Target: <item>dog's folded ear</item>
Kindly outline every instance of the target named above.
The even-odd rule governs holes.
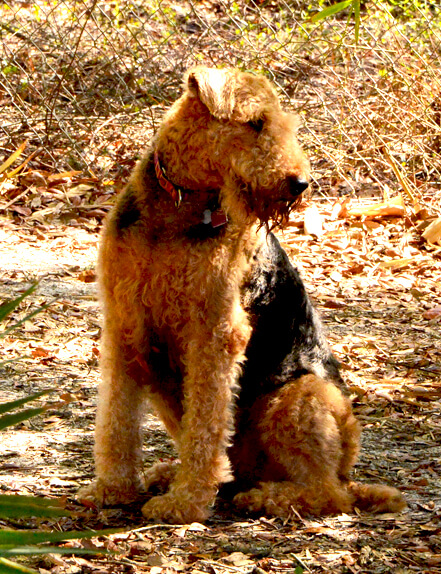
[[[251,122],[255,123],[260,121],[266,110],[279,110],[280,106],[277,94],[268,80],[262,76],[249,73],[243,73],[231,68],[218,69],[201,66],[197,66],[189,70],[185,76],[185,88],[190,96],[198,98],[208,109],[211,115],[217,119],[246,123]]]
[[[231,119],[235,105],[235,75],[228,69],[218,69],[199,66],[191,69],[186,73],[186,83],[189,93],[199,98],[213,116],[219,119]]]

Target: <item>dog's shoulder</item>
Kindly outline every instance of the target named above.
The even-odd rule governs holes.
[[[153,161],[151,152],[147,152],[145,156],[139,161],[126,187],[117,195],[115,204],[109,215],[106,226],[107,232],[120,238],[132,230],[140,225],[142,216],[148,209],[148,205],[158,193],[155,187],[155,181],[152,175]]]

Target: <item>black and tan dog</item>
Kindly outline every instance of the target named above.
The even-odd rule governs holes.
[[[398,510],[404,503],[395,489],[349,483],[349,473],[358,453],[360,431],[349,402],[339,389],[338,368],[321,333],[320,326],[301,281],[274,236],[264,230],[269,221],[283,224],[309,182],[309,164],[296,139],[296,118],[282,110],[272,85],[263,77],[228,69],[197,68],[188,71],[184,93],[166,115],[157,134],[107,221],[102,237],[98,271],[104,315],[101,363],[103,378],[99,391],[95,452],[97,480],[81,491],[79,498],[110,504],[129,502],[154,484],[168,488],[167,493],[148,499],[142,510],[147,518],[177,523],[206,520],[220,484],[234,479],[242,490],[233,500],[244,509],[286,516],[292,507],[315,514],[350,510],[354,505],[381,510]],[[175,443],[181,460],[175,464],[159,463],[143,475],[141,421],[145,399],[150,401]]]

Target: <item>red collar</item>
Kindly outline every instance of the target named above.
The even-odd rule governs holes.
[[[160,164],[158,154],[156,150],[154,153],[154,158],[155,172],[159,183],[163,189],[169,193],[175,203],[175,204],[178,209],[182,200],[182,191],[180,188],[176,188],[165,176],[165,170]]]
[[[187,198],[189,194],[180,188],[176,187],[167,179],[165,169],[160,165],[158,153],[156,150],[154,153],[154,163],[156,176],[160,185],[171,197],[175,203],[176,208],[178,209],[183,199]],[[203,214],[203,218],[202,222],[205,224],[210,224],[213,229],[224,225],[227,223],[228,219],[223,210],[219,208],[214,211],[205,210]]]

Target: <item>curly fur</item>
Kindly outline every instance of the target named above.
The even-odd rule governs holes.
[[[295,137],[296,117],[282,111],[273,87],[265,78],[229,69],[220,70],[198,67],[187,72],[183,96],[167,112],[157,134],[109,216],[102,233],[98,267],[100,293],[104,316],[100,384],[95,436],[96,481],[81,491],[79,498],[110,504],[131,502],[145,486],[169,487],[167,493],[153,497],[142,507],[146,518],[174,522],[205,521],[219,485],[232,479],[232,467],[239,482],[246,478],[276,481],[271,469],[273,462],[282,481],[290,481],[291,503],[310,497],[296,494],[294,476],[311,452],[317,463],[309,462],[310,479],[329,501],[310,503],[311,511],[338,511],[342,505],[331,500],[348,498],[348,487],[332,481],[346,466],[351,466],[358,443],[358,428],[355,421],[346,433],[344,420],[351,420],[350,409],[335,385],[298,377],[310,372],[339,379],[338,372],[301,282],[289,268],[287,276],[298,305],[290,311],[291,323],[285,326],[286,354],[272,357],[274,369],[253,384],[252,372],[265,362],[265,337],[259,338],[263,318],[278,308],[279,296],[264,301],[253,288],[284,265],[280,250],[260,227],[272,219],[283,221],[294,207],[309,178],[309,164]],[[143,477],[141,419],[146,398],[160,416],[179,451],[180,463],[156,465]],[[267,509],[267,499],[277,490],[279,514],[286,511],[280,486],[268,481],[255,495],[253,490],[235,500],[243,507]],[[184,189],[187,196],[178,209],[156,177],[154,151],[170,182]],[[216,229],[201,222],[203,215],[220,207],[228,217],[228,224]],[[272,462],[260,468],[250,454],[255,446],[245,438],[251,433],[259,442],[262,455]],[[238,417],[233,418],[233,399],[238,393]],[[261,385],[264,396],[248,390]],[[300,428],[305,416],[309,421],[307,431]],[[275,278],[275,291],[284,283]],[[234,446],[228,451],[235,427]],[[309,394],[301,395],[300,390],[310,387]],[[327,470],[319,474],[319,461]]]

